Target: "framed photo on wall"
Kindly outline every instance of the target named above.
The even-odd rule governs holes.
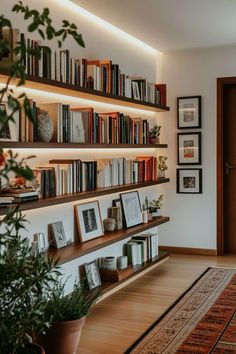
[[[191,96],[187,97],[178,97],[177,100],[177,125],[178,129],[200,128],[201,128],[201,96]]]
[[[78,229],[79,229],[80,238],[81,242],[83,242],[88,241],[101,236],[104,234],[103,228],[101,220],[101,215],[100,211],[99,202],[97,201],[92,201],[92,202],[75,205],[75,211]]]
[[[202,169],[177,169],[177,193],[190,194],[201,194],[202,192]]]
[[[196,165],[200,165],[201,163],[201,134],[200,132],[194,133],[190,132],[192,133],[178,133],[177,136],[177,142],[178,164],[181,165],[189,165],[187,164]]]
[[[127,228],[143,223],[143,219],[142,214],[140,202],[138,191],[134,191],[132,192],[124,193],[120,195],[121,197],[122,206],[123,210],[125,223]]]

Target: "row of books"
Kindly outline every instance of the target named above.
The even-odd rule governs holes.
[[[132,118],[119,112],[100,113],[94,112],[93,108],[71,108],[68,104],[55,103],[41,104],[37,106],[35,101],[31,99],[29,101],[34,122],[30,121],[26,115],[24,108],[20,110],[18,118],[14,119],[20,122],[12,127],[17,130],[15,140],[23,142],[35,142],[40,141],[38,131],[39,122],[43,111],[47,113],[52,121],[53,125],[53,134],[50,142],[65,143],[110,144],[149,144],[149,123],[147,119],[138,118]]]
[[[159,91],[158,84],[150,83],[145,79],[141,77],[133,77],[122,73],[118,64],[114,64],[111,60],[89,60],[86,58],[73,58],[69,50],[48,51],[42,46],[40,41],[33,40],[28,37],[18,29],[10,29],[6,28],[1,30],[0,37],[4,41],[10,43],[12,50],[2,54],[0,58],[2,66],[8,65],[13,61],[17,60],[17,56],[14,51],[19,41],[32,51],[41,47],[41,57],[40,59],[33,58],[32,54],[26,52],[23,64],[27,74],[53,80],[59,81],[64,83],[100,91],[111,94],[133,98],[139,100],[153,103],[166,105],[166,92],[161,101],[159,96],[163,93]]]
[[[34,169],[35,180],[33,184],[33,187],[38,190],[40,197],[51,197],[75,193],[102,188],[133,183],[148,181],[157,179],[157,160],[155,157],[147,156],[139,156],[134,160],[128,160],[125,158],[103,159],[95,161],[82,161],[78,159],[58,159],[50,160],[48,166],[39,166]]]
[[[158,255],[158,234],[146,233],[147,234],[142,234],[135,236],[132,237],[130,241],[128,241],[126,245],[128,260],[128,264],[130,264],[133,266],[140,265],[145,262],[154,258]]]

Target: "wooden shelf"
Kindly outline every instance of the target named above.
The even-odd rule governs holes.
[[[164,251],[159,251],[159,252],[158,256],[153,259],[146,262],[141,265],[135,266],[132,268],[133,270],[132,274],[131,274],[125,278],[118,282],[103,282],[102,287],[102,297],[100,301],[129,284],[153,269],[158,266],[162,264],[163,262],[167,261],[169,257],[169,253]]]
[[[159,112],[169,111],[169,107],[165,106],[158,105],[129,98],[121,96],[106,93],[72,85],[56,81],[43,78],[36,77],[28,75],[25,85],[27,88],[39,90],[46,92],[54,93],[68,96],[90,100],[117,105],[121,106],[134,108],[144,110],[146,111]],[[6,83],[7,79],[7,72],[1,69],[0,78],[0,82]]]
[[[56,149],[65,149],[69,148],[78,149],[123,149],[121,148],[130,149],[136,148],[134,149],[159,148],[166,148],[169,146],[166,144],[96,144],[74,143],[58,143],[30,142],[21,142],[1,141],[1,147],[7,149],[11,148],[20,149],[25,149],[29,148],[42,149],[44,148],[47,149],[51,148]]]
[[[76,242],[64,248],[58,249],[51,248],[46,254],[50,256],[54,259],[60,259],[59,263],[62,264],[95,251],[102,248],[115,243],[129,237],[167,222],[169,221],[169,217],[161,216],[156,218],[152,221],[146,224],[141,224],[137,226],[127,229],[125,229],[104,234],[104,236],[82,243]]]
[[[95,197],[105,195],[116,193],[120,193],[124,191],[152,186],[169,182],[169,178],[158,178],[158,180],[145,182],[128,184],[119,186],[110,187],[102,188],[94,190],[71,194],[66,194],[66,195],[48,198],[44,198],[32,201],[25,202],[20,204],[20,209],[23,211],[37,209],[55,205],[60,204],[72,202]],[[8,209],[4,207],[0,209],[0,215],[5,215]],[[16,204],[8,206],[13,208]]]

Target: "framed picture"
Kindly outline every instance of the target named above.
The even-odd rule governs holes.
[[[86,276],[88,283],[89,289],[91,290],[97,287],[101,286],[101,279],[98,267],[96,262],[95,261],[88,263],[84,264],[84,267]]]
[[[132,191],[134,192],[130,192],[121,194],[121,199],[124,216],[125,223],[127,228],[143,223],[142,211],[141,208],[139,196],[138,191]]]
[[[60,221],[58,221],[51,224],[49,224],[50,229],[53,240],[56,247],[57,248],[61,248],[67,246],[67,240],[65,234],[63,223]]]
[[[10,116],[11,112],[7,107],[7,103],[1,103],[0,106],[0,141],[19,141],[19,111],[14,113],[13,117],[14,121],[8,120],[7,122],[3,124],[4,117],[6,114]]]
[[[201,194],[202,192],[202,169],[177,169],[177,193],[192,194]]]
[[[177,123],[178,129],[199,128],[201,128],[201,96],[191,96],[187,97],[181,97],[177,98]]]
[[[137,100],[140,100],[140,96],[139,87],[138,83],[134,81],[132,81],[132,88],[133,98]]]
[[[194,165],[200,165],[201,163],[201,133],[199,132],[197,133],[178,133],[177,138],[178,150],[177,148],[178,154],[178,164],[181,165],[185,165],[189,164]]]
[[[71,141],[74,143],[85,143],[85,131],[83,121],[83,116],[82,118],[83,112],[79,111],[72,110],[71,113]]]
[[[101,220],[101,215],[98,201],[92,201],[92,202],[75,205],[75,210],[78,228],[79,230],[80,238],[81,242],[89,241],[90,240],[101,236],[104,234],[103,227]]]

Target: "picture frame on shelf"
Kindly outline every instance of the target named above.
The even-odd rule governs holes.
[[[178,165],[200,165],[201,163],[201,132],[191,132],[187,133],[178,133],[177,136],[177,155]]]
[[[140,96],[139,87],[138,82],[132,81],[132,89],[133,97],[135,100],[139,100],[141,99]]]
[[[75,205],[75,209],[76,219],[80,237],[80,241],[83,242],[89,241],[93,239],[98,237],[103,236],[104,233],[103,226],[101,218],[101,214],[99,204],[98,200],[86,203],[83,203]]]
[[[177,125],[178,129],[184,129],[201,128],[201,96],[190,96],[186,97],[178,97],[177,100]]]
[[[67,240],[65,234],[64,227],[62,221],[59,221],[49,224],[49,227],[54,244],[57,249],[62,248],[67,246]]]
[[[177,184],[177,193],[186,194],[202,194],[202,170],[201,168],[197,169],[184,168],[182,169],[177,169],[177,174],[176,178]]]
[[[139,195],[138,191],[134,191],[130,192],[120,194],[122,205],[122,206],[124,217],[126,228],[127,228],[138,225],[143,223],[142,211],[140,201]]]
[[[12,117],[14,120],[15,121],[9,120],[3,125],[1,122],[0,127],[0,141],[18,142],[19,140],[19,111],[18,111],[14,113]],[[4,103],[4,102],[0,104],[0,114],[3,113],[9,115],[11,115],[11,111],[6,107],[8,107],[7,103]]]
[[[94,261],[93,261],[89,263],[85,263],[84,266],[85,273],[88,284],[89,290],[93,290],[93,289],[98,287],[101,286],[102,282],[101,283],[101,278],[98,266],[96,262]]]

